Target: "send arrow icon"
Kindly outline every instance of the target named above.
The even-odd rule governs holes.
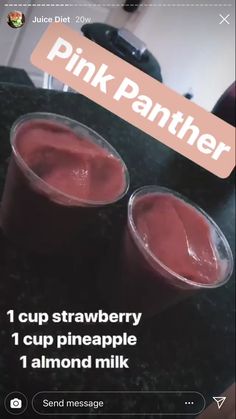
[[[213,397],[213,399],[217,404],[219,410],[220,410],[224,403],[226,399],[226,397]]]

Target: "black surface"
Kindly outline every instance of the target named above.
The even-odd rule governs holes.
[[[0,360],[1,376],[0,391],[1,395],[17,390],[30,395],[43,390],[186,390],[202,392],[209,404],[213,395],[218,395],[234,381],[234,282],[233,278],[225,287],[208,292],[203,292],[155,317],[144,322],[138,331],[139,343],[137,347],[130,350],[131,366],[129,371],[110,370],[102,371],[51,370],[38,372],[37,370],[22,370],[17,358],[22,354],[22,350],[8,350],[12,345],[10,335],[15,328],[9,328],[4,312],[12,308],[21,311],[57,311],[62,308],[71,311],[86,311],[100,303],[95,283],[103,264],[110,252],[114,253],[125,223],[127,199],[134,189],[143,185],[156,184],[175,189],[194,201],[210,214],[223,230],[233,250],[235,233],[234,226],[234,177],[223,180],[212,175],[97,105],[80,95],[45,91],[28,88],[0,85],[0,193],[2,190],[10,152],[9,139],[9,131],[14,119],[27,112],[46,111],[66,115],[90,126],[106,138],[118,151],[124,159],[129,169],[131,178],[131,186],[127,197],[107,213],[102,214],[104,218],[104,229],[100,234],[93,263],[77,258],[70,264],[61,264],[56,269],[52,259],[44,260],[27,256],[8,244],[4,238],[0,236],[0,297],[1,351]],[[24,350],[31,358],[44,351],[30,348]],[[88,286],[84,294],[78,284],[81,278],[86,278]],[[57,330],[55,326],[44,326],[44,334]],[[25,328],[21,326],[22,331],[37,330],[34,326]],[[58,351],[48,349],[51,356],[58,356]],[[32,418],[32,413],[24,414],[25,418]],[[67,354],[62,351],[61,356]]]
[[[24,70],[15,68],[0,66],[0,83],[9,83],[14,84],[27,86],[31,86],[33,87],[34,85],[32,81]]]

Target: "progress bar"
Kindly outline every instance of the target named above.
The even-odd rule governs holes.
[[[41,3],[43,4],[37,3],[5,3],[4,6],[7,7],[88,7],[92,8],[97,7],[111,7],[118,8],[123,7],[128,5],[126,4],[120,3],[111,4],[105,3],[107,4],[99,4],[91,3],[93,4],[71,3]],[[144,4],[137,4],[133,3],[128,6],[137,6],[146,8],[155,7],[195,7],[193,8],[200,7],[231,7],[233,4],[225,3],[174,3]]]

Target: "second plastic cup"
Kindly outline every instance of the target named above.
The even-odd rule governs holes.
[[[119,299],[123,309],[142,312],[147,316],[151,316],[202,289],[213,289],[224,285],[230,278],[233,268],[233,258],[228,242],[219,228],[211,218],[201,209],[179,194],[166,188],[154,186],[148,186],[135,191],[129,200],[128,211],[128,219],[124,242],[123,258],[122,262],[123,272],[121,276]],[[177,214],[175,219],[175,209],[171,208],[172,198],[180,203],[182,214]],[[164,202],[153,210],[153,203],[160,199]],[[212,256],[212,267],[206,260]],[[188,257],[192,258],[188,267]],[[153,247],[157,246],[157,254]],[[205,233],[207,238],[202,239]],[[183,274],[179,273],[182,268]],[[171,266],[168,266],[168,259]]]

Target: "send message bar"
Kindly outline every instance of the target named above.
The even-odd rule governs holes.
[[[198,415],[204,410],[206,402],[203,395],[199,392],[181,391],[151,391],[145,392],[129,391],[125,392],[109,391],[105,392],[103,391],[97,392],[93,391],[87,392],[39,392],[33,397],[32,406],[36,413],[40,415],[76,415],[80,416],[91,415],[134,415],[134,416],[147,414],[152,415]]]

